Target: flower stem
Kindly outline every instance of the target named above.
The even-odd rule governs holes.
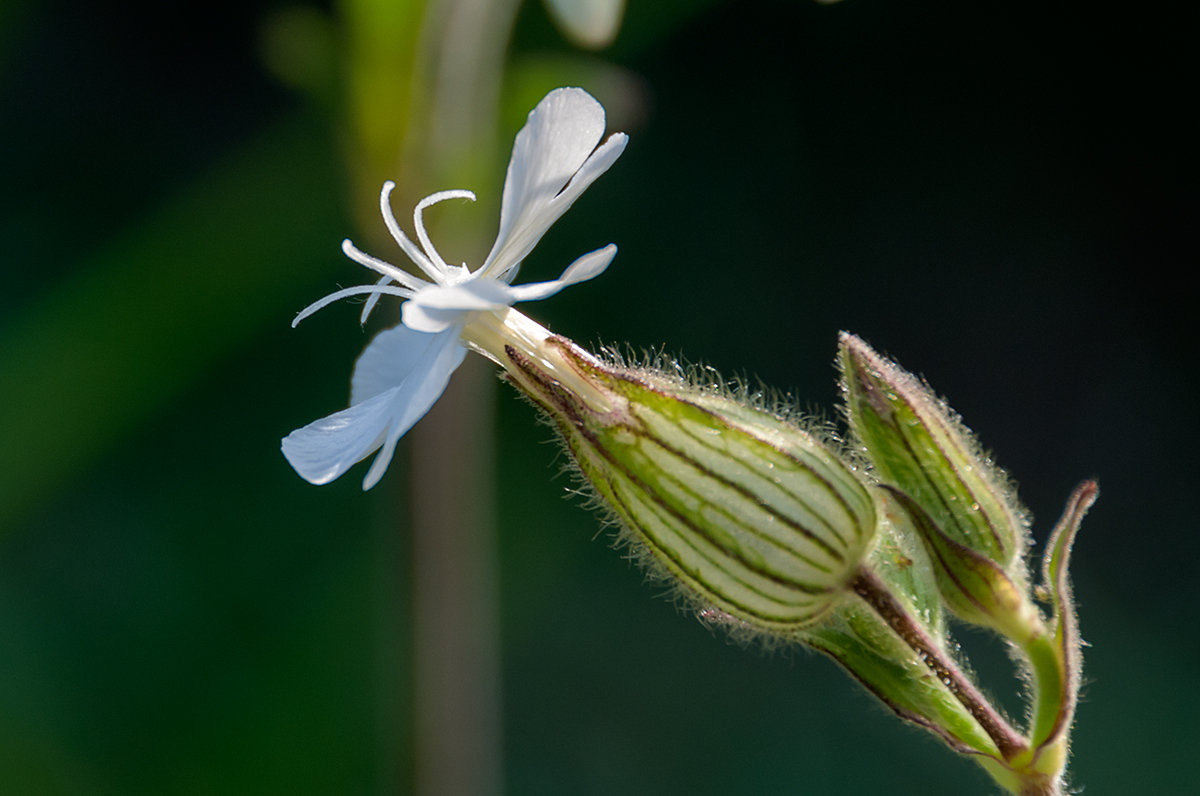
[[[498,796],[503,779],[501,678],[498,597],[498,565],[491,484],[495,467],[490,436],[492,373],[480,360],[460,368],[441,400],[412,433],[414,456],[411,491],[403,500],[412,513],[413,541],[413,673],[416,770],[411,792],[425,796]],[[470,501],[461,500],[462,483],[472,484]]]
[[[1067,701],[1065,694],[1067,675],[1054,639],[1043,635],[1021,646],[1029,661],[1034,685],[1035,708],[1031,732],[1031,740],[1038,749],[1056,736],[1066,719],[1065,714]]]
[[[850,585],[854,590],[920,658],[935,676],[947,687],[993,741],[1005,760],[1010,760],[1028,748],[1025,738],[1008,723],[946,653],[908,612],[905,607],[893,594],[886,583],[873,570],[863,567]]]

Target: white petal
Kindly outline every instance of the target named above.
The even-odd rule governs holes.
[[[517,135],[507,173],[502,203],[501,222],[496,241],[482,268],[483,274],[510,281],[516,269],[548,229],[570,206],[586,187],[608,168],[623,151],[627,138],[624,134],[614,134],[600,148],[596,149],[605,128],[604,108],[584,90],[576,88],[561,88],[549,93],[530,114],[527,123]]]
[[[314,484],[326,484],[337,478],[380,446],[392,421],[392,402],[400,387],[395,387],[369,400],[316,421],[292,432],[281,441],[282,453],[301,477]]]
[[[425,335],[398,326],[377,336],[356,363],[352,389],[352,406],[294,431],[281,441],[284,455],[300,475],[315,485],[329,483],[382,446],[364,481],[364,489],[370,488],[379,480],[391,459],[397,441],[436,401],[465,355],[465,349],[458,343],[459,329],[454,329],[440,335]]]
[[[355,362],[351,382],[350,403],[359,404],[394,387],[401,386],[420,367],[427,367],[431,357],[431,350],[436,348],[443,339],[433,335],[416,332],[403,326],[399,325],[377,334],[366,347]]]
[[[609,266],[617,251],[617,247],[611,244],[605,247],[582,256],[565,269],[560,278],[552,281],[526,284],[510,287],[509,294],[517,302],[543,299],[555,294],[565,287],[592,279],[602,273]]]
[[[467,350],[458,342],[462,330],[456,327],[437,335],[419,335],[432,339],[422,345],[420,358],[406,376],[392,400],[394,412],[393,420],[381,449],[363,480],[363,489],[367,490],[374,486],[382,476],[391,460],[397,441],[419,420],[424,416],[443,393],[453,373],[464,359]],[[354,382],[359,382],[357,367]],[[401,326],[391,331],[406,330]],[[405,352],[403,356],[409,356],[412,352]]]
[[[460,310],[447,310],[427,308],[411,302],[406,302],[401,309],[402,322],[405,327],[416,332],[428,334],[440,334],[462,323],[464,319],[464,312]]]
[[[515,301],[510,295],[512,288],[505,283],[482,277],[454,285],[434,286],[423,290],[402,306],[402,319],[405,326],[418,332],[437,333],[461,322],[464,312],[502,308],[510,305]]]

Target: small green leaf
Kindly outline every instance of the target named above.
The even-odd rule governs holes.
[[[1082,664],[1082,646],[1068,574],[1068,564],[1075,536],[1084,516],[1098,497],[1099,492],[1097,482],[1089,480],[1079,485],[1068,500],[1066,507],[1047,544],[1043,560],[1043,585],[1050,597],[1054,618],[1054,650],[1060,667],[1061,687],[1057,700],[1046,699],[1039,692],[1037,710],[1031,742],[1039,752],[1060,742],[1070,729],[1078,696]]]

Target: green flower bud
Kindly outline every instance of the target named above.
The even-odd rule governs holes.
[[[929,516],[945,538],[996,563],[1021,588],[1025,586],[1024,557],[1028,520],[1012,494],[1006,478],[985,456],[972,435],[950,408],[936,398],[924,384],[894,363],[879,355],[859,338],[843,332],[838,349],[848,423],[873,464],[879,479],[909,495]]]
[[[822,442],[797,426],[771,414],[653,372],[605,365],[563,338],[549,337],[535,347],[506,347],[508,377],[546,412],[595,495],[629,533],[645,560],[685,588],[695,601],[762,631],[786,631],[817,621],[846,594],[875,537],[875,502],[859,476]]]
[[[994,561],[951,538],[940,529],[924,509],[905,493],[891,487],[884,487],[898,511],[888,513],[891,519],[912,531],[925,546],[939,591],[949,608],[959,617],[970,623],[993,629],[1023,646],[1045,632],[1040,613],[1023,590],[1016,585]]]

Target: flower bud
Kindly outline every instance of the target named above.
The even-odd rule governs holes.
[[[873,464],[880,479],[909,495],[929,516],[945,538],[996,563],[1021,588],[1025,583],[1024,562],[1027,522],[1025,514],[1013,497],[1004,477],[983,454],[973,436],[947,405],[935,398],[924,384],[894,363],[880,356],[859,338],[843,332],[838,350],[848,423]]]
[[[1023,646],[1045,631],[1039,612],[1023,590],[1018,587],[994,561],[949,537],[935,524],[926,511],[907,494],[892,487],[884,487],[890,497],[888,505],[898,510],[889,512],[889,518],[895,523],[913,532],[925,546],[938,589],[948,607],[960,618],[970,623],[993,629]]]
[[[652,372],[604,365],[564,338],[548,337],[536,353],[507,346],[509,378],[546,412],[599,501],[620,521],[649,562],[679,583],[695,600],[761,630],[778,631],[810,624],[824,615],[846,593],[874,539],[876,520],[874,499],[855,472],[821,442],[797,426],[768,413]]]

